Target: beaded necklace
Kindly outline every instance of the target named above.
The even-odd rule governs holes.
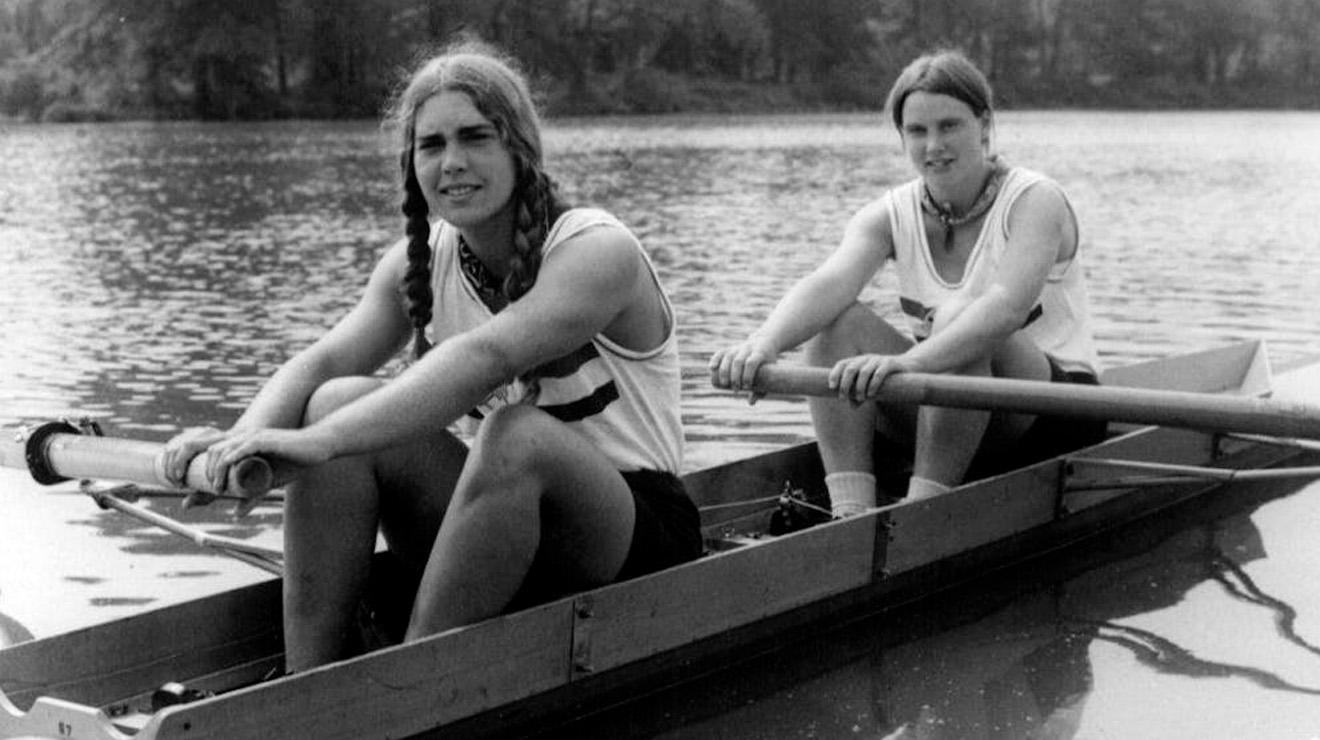
[[[951,203],[938,203],[924,182],[922,186],[921,203],[924,212],[936,218],[944,228],[943,250],[947,253],[952,251],[954,244],[953,240],[955,228],[978,218],[986,212],[994,202],[1008,168],[997,156],[990,159],[992,167],[976,199],[966,213],[960,216],[954,215]]]

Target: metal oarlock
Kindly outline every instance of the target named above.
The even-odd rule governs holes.
[[[71,479],[59,473],[51,466],[47,452],[47,443],[54,434],[83,434],[81,430],[68,421],[62,420],[47,422],[35,427],[20,429],[20,436],[25,444],[25,457],[30,474],[39,484],[48,485]]]

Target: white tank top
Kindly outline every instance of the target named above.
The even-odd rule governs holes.
[[[1010,169],[986,217],[960,282],[948,282],[939,276],[931,257],[922,215],[920,178],[895,188],[885,196],[891,224],[901,307],[909,319],[914,338],[921,340],[930,335],[930,320],[935,308],[959,293],[973,299],[985,291],[1007,248],[1010,209],[1025,189],[1042,182],[1058,185],[1039,173],[1017,167]],[[1071,259],[1054,264],[1024,327],[1025,334],[1066,371],[1081,371],[1098,374],[1099,364],[1095,347],[1084,272],[1081,262],[1080,232],[1077,249]],[[1073,205],[1061,191],[1071,213]]]
[[[663,299],[669,331],[661,345],[643,352],[620,346],[600,333],[575,351],[538,368],[539,386],[536,405],[586,436],[619,470],[651,469],[679,474],[682,467],[683,436],[680,412],[680,371],[674,312],[652,264],[637,238],[613,216],[598,209],[574,208],[561,215],[552,228],[542,251],[547,257],[557,245],[591,228],[621,229],[641,255]],[[456,229],[441,220],[432,231],[432,287],[434,292],[433,315],[427,334],[434,344],[491,320],[493,316],[461,269]],[[466,433],[474,433],[479,420],[501,406],[523,401],[527,393],[523,383],[516,381],[495,391],[459,423]]]

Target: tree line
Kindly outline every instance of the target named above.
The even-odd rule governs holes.
[[[458,32],[478,35],[511,51],[536,80],[551,113],[629,113],[880,108],[887,85],[911,57],[936,47],[961,49],[985,69],[1003,103],[1013,107],[1320,107],[1320,65],[1313,40],[1320,37],[1320,0],[620,0],[0,0],[0,114],[31,119],[349,117],[376,116],[408,66]]]

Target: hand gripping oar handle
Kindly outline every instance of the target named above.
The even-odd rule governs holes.
[[[81,434],[77,428],[66,422],[50,422],[29,431],[25,441],[25,457],[29,471],[39,483],[49,484],[72,478],[101,478],[173,488],[177,486],[165,476],[164,444]],[[249,499],[260,498],[271,489],[274,479],[271,467],[267,461],[258,457],[248,457],[230,467],[227,480],[227,492]],[[189,464],[183,487],[211,495],[218,493],[209,483],[205,474],[205,462],[199,455]]]
[[[1225,432],[1238,432],[1320,440],[1320,408],[1299,403],[1248,396],[1240,396],[980,377],[899,372],[884,379],[876,400],[883,402],[1008,411],[1094,419]],[[753,387],[756,392],[785,395],[834,396],[838,392],[828,387],[828,368],[773,364],[760,366]]]

